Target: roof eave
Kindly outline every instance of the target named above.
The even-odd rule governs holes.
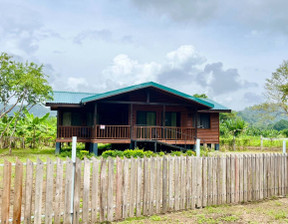
[[[98,101],[107,98],[119,95],[119,94],[123,94],[128,93],[132,91],[136,91],[141,89],[146,88],[152,87],[160,90],[165,92],[176,96],[179,97],[183,98],[187,100],[192,101],[196,103],[206,107],[210,109],[214,107],[214,104],[206,102],[204,103],[198,102],[200,101],[204,101],[200,99],[196,100],[190,98],[192,97],[186,97],[178,95],[164,89],[151,84],[150,84],[146,86],[142,86],[138,88],[136,88],[132,90],[122,91],[124,92],[112,94],[108,96],[105,96],[97,98],[91,99],[93,97],[88,97],[82,98],[81,103],[86,103],[94,101]]]
[[[197,112],[201,112],[199,113],[204,112],[208,112],[213,113],[211,112],[220,113],[230,113],[233,111],[230,109],[212,109],[210,110],[200,110]]]

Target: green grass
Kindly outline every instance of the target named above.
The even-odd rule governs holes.
[[[260,147],[261,145],[261,141],[260,136],[238,136],[240,137],[236,137],[236,146],[241,147],[249,146],[250,147]],[[281,140],[273,140],[275,141],[267,140],[263,140],[263,147],[269,147],[267,148],[274,147],[282,147],[283,141]],[[228,136],[230,137],[220,137],[220,145],[227,145],[230,147],[234,146],[233,145],[233,136]]]
[[[48,157],[54,161],[55,161],[57,157],[55,154],[55,149],[53,148],[33,149],[28,148],[26,149],[12,149],[12,152],[10,156],[9,151],[9,149],[0,149],[0,164],[3,164],[5,159],[11,162],[15,162],[17,157],[20,161],[25,162],[26,162],[27,159],[29,159],[34,162],[36,162],[38,157],[40,159],[43,161],[46,161]]]

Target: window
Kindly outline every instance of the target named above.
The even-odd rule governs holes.
[[[62,125],[65,126],[71,126],[71,112],[64,112],[62,118]]]
[[[62,124],[64,126],[79,126],[83,125],[82,122],[82,115],[78,112],[63,112],[63,114],[62,119],[63,117]]]
[[[197,123],[198,128],[206,129],[210,129],[210,114],[208,113],[200,113],[198,117],[198,125]]]
[[[156,124],[156,114],[155,112],[143,111],[137,111],[137,122],[136,120],[137,125],[150,126],[155,126]]]
[[[180,126],[180,113],[178,112],[166,112],[165,115],[165,126],[171,126],[173,127]]]

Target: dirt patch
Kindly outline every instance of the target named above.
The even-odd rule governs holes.
[[[132,218],[126,220],[118,223],[124,224],[125,223],[160,223],[204,223],[214,224],[223,223],[254,223],[252,224],[261,223],[288,223],[288,198],[281,198],[283,199],[271,200],[267,200],[259,202],[250,203],[237,205],[233,205],[211,206],[205,208],[171,213],[163,215],[155,215],[150,217],[146,217]]]

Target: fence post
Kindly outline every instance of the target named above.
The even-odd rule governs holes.
[[[199,157],[200,157],[200,139],[196,139],[196,156]]]
[[[286,140],[283,140],[283,154],[287,153],[286,152]]]
[[[261,134],[261,144],[260,147],[262,151],[263,149],[263,136]]]
[[[73,224],[74,208],[74,194],[75,178],[75,173],[76,157],[76,150],[77,138],[78,137],[74,136],[72,138],[72,154],[71,158],[73,165],[72,177],[71,190],[71,205],[70,209],[72,224]]]

